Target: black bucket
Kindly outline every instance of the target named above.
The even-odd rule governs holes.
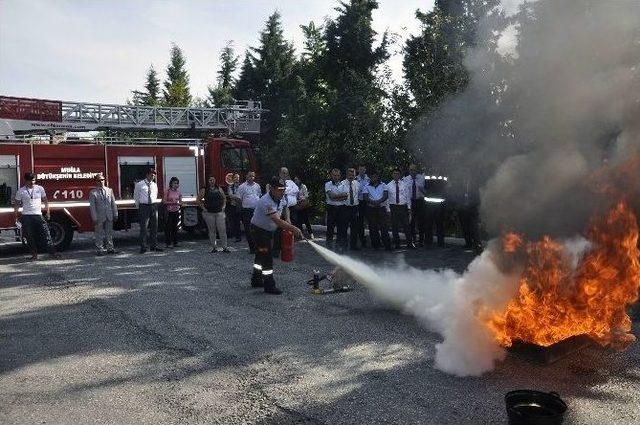
[[[562,424],[567,407],[566,403],[561,399],[557,393],[553,392],[548,393],[530,390],[515,390],[506,394],[505,399],[506,407],[509,419],[509,425],[557,425]]]

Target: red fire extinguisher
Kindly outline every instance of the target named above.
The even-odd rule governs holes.
[[[281,260],[284,262],[289,262],[293,261],[294,257],[294,237],[293,233],[287,230],[283,230],[281,233]]]

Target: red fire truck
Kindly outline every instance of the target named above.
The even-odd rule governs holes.
[[[31,171],[36,174],[37,183],[45,188],[51,207],[50,227],[53,240],[59,250],[68,248],[75,232],[93,231],[89,210],[88,196],[95,183],[95,174],[103,173],[118,199],[119,217],[114,226],[115,230],[128,229],[137,219],[137,212],[132,196],[135,183],[144,177],[146,170],[153,166],[157,171],[157,179],[160,192],[166,187],[170,178],[174,176],[179,177],[185,205],[182,210],[182,227],[188,231],[203,227],[195,201],[198,189],[204,186],[206,176],[214,175],[223,185],[227,173],[234,172],[242,174],[256,169],[256,160],[249,142],[237,138],[212,136],[201,139],[170,139],[76,138],[65,137],[59,139],[53,134],[62,131],[87,131],[116,129],[120,132],[130,129],[174,130],[184,129],[234,133],[259,133],[260,105],[255,103],[235,105],[219,109],[197,108],[172,108],[87,104],[6,97],[0,96],[0,231],[15,234],[17,240],[21,240],[15,220],[12,204],[16,191],[21,185],[24,172]],[[50,136],[33,136],[46,131]]]

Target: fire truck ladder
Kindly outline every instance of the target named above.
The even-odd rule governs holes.
[[[58,101],[0,96],[0,136],[11,136],[28,133],[78,132],[120,129],[161,130],[199,130],[203,131],[224,130],[233,133],[259,133],[262,109],[260,102],[246,101],[218,108],[175,107],[124,105]]]

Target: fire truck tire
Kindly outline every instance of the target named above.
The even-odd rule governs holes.
[[[62,251],[68,249],[72,241],[74,234],[74,230],[72,224],[66,217],[60,216],[54,216],[49,223],[50,234],[54,245],[57,251]]]

